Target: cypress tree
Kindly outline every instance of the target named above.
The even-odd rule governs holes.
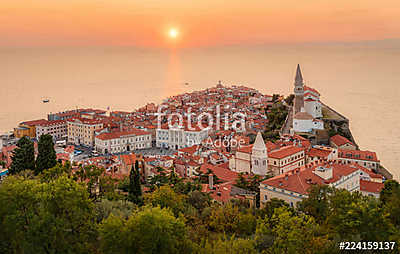
[[[17,147],[13,152],[12,159],[12,163],[9,170],[10,174],[16,174],[24,170],[35,170],[35,164],[34,145],[32,141],[27,137],[22,137],[17,143]]]
[[[131,169],[129,178],[130,182],[129,183],[129,190],[128,188],[129,195],[128,199],[136,204],[141,205],[142,203],[142,193],[140,179],[139,163],[136,159],[135,166]]]
[[[38,155],[36,161],[36,169],[35,174],[40,174],[43,170],[52,168],[52,167],[56,166],[57,162],[53,139],[51,135],[45,134],[40,137],[38,144]]]

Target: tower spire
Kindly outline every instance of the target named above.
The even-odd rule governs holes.
[[[303,79],[299,63],[297,66],[297,67],[295,79],[296,82],[303,82]]]

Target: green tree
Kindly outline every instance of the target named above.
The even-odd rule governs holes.
[[[322,223],[326,219],[330,212],[329,198],[334,192],[333,188],[326,185],[315,185],[310,188],[308,198],[302,200],[298,205],[299,210],[305,213],[314,217],[318,223]]]
[[[195,253],[204,254],[254,254],[258,253],[256,249],[254,240],[244,239],[238,239],[233,236],[229,237],[231,238],[226,237],[222,237],[217,240],[213,242],[207,242]]]
[[[143,210],[135,213],[126,220],[115,216],[111,216],[100,225],[100,230],[101,248],[104,253],[126,253],[151,254],[188,253],[192,252],[192,243],[187,239],[187,235],[185,225],[181,218],[175,218],[171,211],[167,209],[162,209],[159,207],[147,207]]]
[[[52,136],[48,134],[47,134],[40,136],[38,144],[38,155],[36,159],[36,163],[35,174],[40,174],[43,170],[48,169],[54,167],[57,163],[57,158],[56,153],[54,148],[54,144]]]
[[[157,207],[155,206],[159,206],[162,208],[170,208],[176,217],[177,216],[181,213],[183,213],[185,209],[185,195],[179,194],[174,192],[172,188],[166,185],[158,188],[153,192],[146,195],[145,198],[145,203]]]
[[[257,246],[260,251],[267,249],[269,250],[262,253],[285,253],[289,254],[306,253],[328,253],[330,244],[325,236],[319,236],[319,227],[311,216],[305,215],[296,215],[291,210],[286,207],[276,208],[273,216],[270,218],[267,217],[259,222],[257,226],[255,239],[257,244]]]
[[[22,137],[17,143],[17,148],[14,149],[11,159],[12,159],[12,163],[10,167],[9,172],[11,174],[16,174],[22,171],[27,170],[35,170],[35,162],[34,145],[32,141],[27,137]]]
[[[0,253],[86,253],[91,252],[92,244],[92,240],[96,238],[94,221],[93,206],[84,188],[79,184],[65,176],[60,177],[51,182],[41,182],[37,179],[25,179],[9,176],[0,186]]]
[[[136,160],[134,168],[131,169],[129,179],[129,186],[128,190],[129,194],[129,200],[134,203],[140,205],[143,203],[141,186],[140,179],[139,162],[140,161]]]

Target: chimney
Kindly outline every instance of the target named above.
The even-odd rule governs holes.
[[[209,174],[209,188],[212,190],[214,188],[213,183],[213,174]]]

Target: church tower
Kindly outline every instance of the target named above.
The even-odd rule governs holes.
[[[294,114],[301,112],[301,108],[305,107],[304,106],[304,84],[302,75],[299,63],[297,66],[297,67],[294,86],[294,93],[295,97],[294,102]]]
[[[251,156],[251,170],[253,174],[261,175],[265,175],[267,174],[268,164],[267,160],[268,158],[266,145],[265,145],[264,141],[260,132],[258,132],[256,137],[255,142],[253,145]]]

